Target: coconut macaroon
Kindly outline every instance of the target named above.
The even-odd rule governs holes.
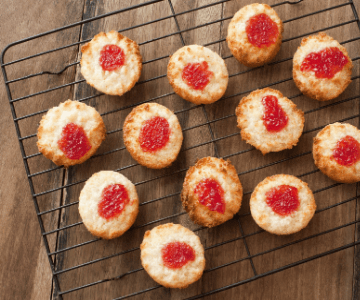
[[[316,166],[320,169],[320,171],[332,179],[339,182],[346,183],[360,182],[360,133],[359,129],[352,125],[345,123],[335,123],[327,126],[318,133],[314,139],[313,148],[313,155]]]
[[[197,161],[195,166],[190,167],[186,174],[181,195],[181,200],[184,208],[194,223],[208,227],[213,227],[219,225],[232,218],[239,210],[241,206],[243,191],[241,183],[239,179],[235,168],[230,161],[225,161],[221,159],[213,157],[206,157]]]
[[[47,158],[51,160],[57,165],[67,167],[82,163],[92,156],[100,146],[106,135],[106,131],[104,123],[99,113],[93,108],[81,102],[68,100],[58,106],[51,109],[42,117],[37,133],[37,144],[39,151]]]
[[[266,178],[256,186],[251,196],[250,203],[251,214],[256,223],[263,229],[271,233],[279,235],[286,235],[295,233],[306,227],[309,222],[312,218],[316,209],[316,205],[313,194],[306,183],[294,176],[290,175],[278,174]]]
[[[339,96],[351,82],[351,76],[353,65],[351,60],[345,48],[339,44],[336,40],[321,31],[318,35],[310,36],[303,39],[294,56],[293,61],[293,76],[295,83],[303,94],[313,99],[321,101],[325,101],[333,99]]]
[[[221,98],[225,92],[228,84],[228,72],[224,61],[218,54],[207,48],[197,45],[191,45],[180,48],[172,55],[167,68],[167,73],[168,79],[176,94],[186,100],[196,104],[209,104],[214,102]]]
[[[228,27],[227,42],[231,52],[238,61],[248,67],[255,67],[263,65],[273,59],[280,49],[282,41],[283,23],[275,11],[268,5],[255,3],[243,7],[233,17]]]
[[[142,165],[154,169],[160,169],[169,166],[177,157],[181,147],[183,138],[181,126],[175,114],[166,107],[156,103],[147,103],[135,107],[126,118],[123,128],[123,135],[125,146],[135,160]]]
[[[143,267],[153,280],[167,288],[184,288],[201,278],[205,266],[204,249],[198,236],[190,230],[178,224],[168,223],[169,224],[160,225],[145,233],[143,241],[140,246],[141,252],[141,262]]]
[[[142,68],[142,57],[141,57],[138,44],[130,39],[113,30],[107,33],[101,32],[94,37],[90,42],[82,46],[81,72],[87,83],[101,92],[110,95],[116,95],[121,96],[132,88],[139,79]]]
[[[137,193],[135,187],[131,181],[121,174],[113,171],[102,171],[92,175],[86,182],[80,194],[79,203],[79,212],[85,226],[94,235],[106,239],[112,239],[120,236],[128,230],[135,221],[139,210],[139,202]]]
[[[302,133],[304,125],[304,113],[290,100],[284,96],[280,91],[268,88],[254,91],[242,99],[236,109],[236,113],[238,126],[241,130],[241,138],[253,146],[264,154],[271,152],[277,152],[286,149],[290,149],[297,144]]]

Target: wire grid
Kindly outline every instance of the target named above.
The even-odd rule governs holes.
[[[120,30],[120,32],[159,22],[168,19],[174,19],[177,28],[175,32],[140,43],[140,46],[175,35],[179,36],[181,43],[185,45],[183,33],[213,24],[223,22],[232,18],[232,16],[223,18],[186,29],[181,30],[177,18],[182,15],[230,1],[231,0],[223,0],[182,12],[176,14],[171,0],[153,0],[88,19],[34,36],[8,45],[1,54],[1,65],[21,151],[35,207],[51,269],[57,294],[62,299],[63,295],[126,276],[143,270],[143,268],[137,268],[112,278],[96,281],[66,290],[61,290],[58,275],[112,258],[139,250],[139,247],[133,248],[83,263],[69,268],[57,270],[55,264],[57,255],[101,240],[96,238],[68,247],[51,251],[47,236],[83,224],[78,222],[49,231],[45,230],[42,216],[76,205],[78,201],[71,202],[45,211],[39,209],[38,198],[85,182],[88,178],[36,193],[33,178],[43,174],[62,169],[62,167],[51,167],[31,174],[28,161],[33,158],[40,155],[40,153],[26,155],[23,141],[36,137],[36,133],[24,136],[20,133],[19,121],[45,113],[48,109],[41,110],[18,117],[13,103],[53,91],[84,82],[83,79],[31,94],[13,99],[11,93],[9,84],[45,74],[60,74],[70,67],[78,65],[79,60],[69,64],[59,72],[40,72],[9,80],[7,79],[6,67],[23,61],[88,42],[91,39],[81,41],[5,63],[4,58],[5,52],[12,47],[47,35],[113,15],[133,10],[160,2],[167,3],[172,11],[171,15]],[[263,273],[258,273],[252,259],[275,251],[358,223],[359,219],[282,245],[256,254],[251,254],[245,238],[257,235],[264,230],[259,230],[245,235],[240,218],[251,215],[248,213],[235,215],[235,219],[241,235],[237,237],[206,247],[206,251],[238,240],[242,240],[247,253],[245,257],[205,270],[205,274],[246,260],[250,262],[253,275],[249,278],[206,292],[194,296],[187,299],[197,299],[223,291],[290,268],[333,253],[358,245],[360,241],[350,243]],[[211,124],[236,116],[232,114],[210,120],[204,105],[188,107],[175,112],[177,115],[200,107],[204,115],[205,121],[190,127],[184,128],[184,132],[203,126],[207,126],[211,139],[207,141],[182,149],[181,152],[186,151],[209,144],[213,145],[215,155],[219,158],[218,143],[226,139],[239,135],[238,132],[216,138],[211,126]],[[351,20],[283,40],[283,43],[314,33],[354,23],[360,28],[359,19],[353,1],[349,0],[348,2],[282,21],[286,23],[346,6],[350,6],[355,17]],[[295,159],[310,154],[311,150],[282,159],[239,173],[239,176]],[[175,94],[171,92],[140,102],[102,113],[102,116],[132,108],[140,104],[154,101]],[[359,98],[360,94],[307,111],[304,111],[307,114]],[[184,211],[133,227],[132,230],[184,215]],[[135,183],[136,186],[166,177],[185,172],[188,168],[183,168],[171,173],[148,179]],[[123,299],[152,291],[161,288],[160,284],[155,286],[122,296],[115,299]],[[145,205],[180,195],[180,191],[140,203],[140,207]],[[355,196],[316,211],[318,213],[358,199],[358,194]],[[126,149],[124,146],[95,155],[90,159],[103,156]],[[223,159],[243,154],[254,150],[253,147],[223,156]],[[290,77],[257,88],[265,88],[292,80]],[[259,67],[231,74],[230,77],[237,76],[263,68]],[[223,97],[220,101],[251,92],[252,89]],[[303,0],[297,1],[285,1],[272,6],[295,5]],[[315,190],[314,194],[339,186],[339,182],[320,189]],[[138,162],[113,170],[118,172],[138,166]],[[138,85],[165,77],[165,74],[136,83]],[[78,100],[82,102],[101,96],[101,92]],[[292,56],[284,59],[271,62],[270,66],[291,60]],[[143,62],[145,64],[168,58],[167,55]],[[316,169],[299,175],[300,178],[320,171]],[[337,121],[347,121],[358,118],[359,114],[354,115]],[[360,39],[360,35],[354,38],[342,42],[343,45]],[[303,134],[316,131],[327,125],[306,130]],[[208,46],[223,42],[225,38],[203,45]],[[108,135],[122,131],[122,127],[107,132]],[[288,98],[292,99],[303,95],[300,93]],[[207,228],[200,227],[193,231],[198,232]],[[353,57],[352,61],[357,61],[360,57]],[[252,191],[247,191],[244,195],[250,195]],[[360,76],[353,76],[353,81]],[[231,55],[222,58],[229,59]]]

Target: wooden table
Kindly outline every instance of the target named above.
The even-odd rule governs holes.
[[[0,299],[42,299],[57,298],[52,285],[52,277],[21,157],[2,76],[0,90],[3,113],[1,117],[0,170],[0,221]],[[209,297],[215,299],[359,299],[359,249],[352,247]],[[129,0],[123,1],[28,1],[3,1],[0,15],[1,49],[11,42],[84,19],[142,2]],[[321,189],[334,183],[319,172],[302,177],[313,190],[320,190],[316,195],[317,207],[324,210],[317,214],[305,230],[289,237],[278,237],[263,232],[245,239],[252,255],[359,219],[359,206],[355,200],[325,210],[326,208],[356,195],[356,185],[340,185],[322,192]],[[100,31],[123,28],[172,14],[167,0],[135,11],[113,16],[59,33],[12,49],[5,55],[7,61],[91,37]],[[279,163],[248,174],[248,170],[309,151],[313,136],[319,131],[310,131],[303,135],[298,146],[291,150],[263,156],[257,151],[229,157],[237,169],[246,192],[252,190],[264,177],[281,172],[299,175],[316,169],[310,155],[304,155],[285,163]],[[358,226],[352,225],[252,259],[258,274],[344,245],[358,239]],[[182,291],[161,288],[139,296],[135,299],[178,299],[202,293],[253,276],[250,260],[246,260],[205,274],[201,281]],[[61,169],[35,177],[34,181],[40,191],[81,180],[102,169],[115,169],[135,162],[124,150],[88,162],[65,172]],[[238,135],[215,143],[208,143],[194,150],[184,151],[170,169],[154,171],[139,166],[122,172],[135,182],[155,177],[191,166],[200,156],[215,155],[215,146],[221,157],[249,148]],[[138,246],[145,231],[159,223],[134,230],[113,241],[100,241],[58,255],[56,263],[59,270]],[[59,275],[62,290],[121,274],[140,267],[138,250],[130,253]],[[316,108],[360,94],[359,80],[357,78],[339,99],[328,103],[319,103],[302,96],[292,99],[303,111],[316,110],[306,115],[305,131],[359,113],[358,98],[320,110]],[[110,299],[156,285],[143,270],[135,274],[65,295],[63,299]],[[172,91],[165,77],[137,86],[122,98],[103,96],[91,99],[88,103],[103,112],[145,100]],[[291,60],[280,64],[230,78],[227,95],[242,92],[291,76]],[[19,101],[16,108],[19,116],[56,105],[69,98],[80,99],[95,93],[85,82],[37,97],[30,101]],[[347,6],[285,24],[285,39],[352,19],[351,7]],[[9,79],[46,70],[57,71],[67,64],[78,60],[79,54],[78,46],[56,52],[42,60],[30,60],[8,70]],[[76,65],[58,76],[44,75],[12,84],[13,99],[82,78]],[[236,219],[216,228],[197,232],[206,247],[260,230],[248,216],[241,218],[240,228]],[[179,26],[182,30],[231,15],[249,1],[232,1],[178,17]],[[137,187],[142,202],[181,191],[184,172]],[[177,195],[142,207],[135,227],[153,220],[182,212],[179,199]],[[248,256],[243,239],[206,251],[207,269]],[[81,225],[47,236],[52,252],[93,238]],[[219,23],[182,33],[186,44],[204,44],[225,37],[228,20],[223,25]],[[306,0],[302,4],[280,6],[276,9],[283,20],[346,2],[341,0],[312,1]],[[173,19],[167,19],[144,28],[124,33],[140,43],[178,30]],[[145,61],[171,53],[182,45],[178,34],[140,47]],[[76,201],[82,185],[38,198],[41,211]],[[45,215],[43,219],[47,231],[80,221],[76,205],[58,213]],[[232,114],[243,94],[205,108],[210,120]],[[212,139],[207,125],[185,132],[184,148],[188,148]],[[197,108],[178,115],[184,129],[206,121],[203,109]],[[216,138],[237,132],[236,121],[233,117],[210,125]],[[341,42],[360,35],[355,22],[327,32]],[[141,80],[164,74],[166,70],[167,58],[144,66]],[[120,128],[129,110],[103,116],[108,130]],[[202,0],[190,1],[172,0],[176,13],[214,2]],[[171,95],[158,101],[176,111],[193,106],[176,96]],[[121,133],[109,134],[99,153],[123,146]],[[34,133],[41,115],[19,123],[23,136]],[[299,43],[300,38],[284,43],[276,60],[291,56]],[[29,163],[32,173],[55,166],[40,155]],[[288,96],[296,95],[298,91],[291,80],[274,86]],[[247,70],[232,58],[226,60],[230,74]],[[179,222],[192,229],[198,228],[184,214],[168,220]],[[351,57],[359,56],[359,40],[345,45]],[[217,43],[209,47],[225,56],[230,55],[225,43]],[[25,143],[27,154],[36,153],[35,138]],[[241,214],[248,213],[249,195],[245,195]],[[359,62],[355,61],[353,75],[359,75]],[[348,121],[358,126],[359,117]],[[355,0],[357,7],[360,12],[360,0]],[[281,1],[266,1],[270,4]]]

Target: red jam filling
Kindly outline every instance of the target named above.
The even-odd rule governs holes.
[[[118,216],[124,209],[126,205],[130,202],[129,198],[128,193],[124,185],[120,184],[111,184],[104,188],[102,192],[101,200],[98,204],[98,212],[101,217],[107,220],[111,219]]]
[[[113,71],[119,68],[124,65],[125,61],[125,54],[123,50],[119,47],[116,45],[109,44],[104,46],[100,52],[100,57],[99,61],[100,65],[104,71]]]
[[[213,72],[209,71],[208,68],[208,62],[204,61],[200,63],[188,63],[184,68],[182,72],[182,78],[185,83],[192,88],[196,90],[203,90],[207,85],[210,81],[211,77],[213,76]]]
[[[175,269],[180,268],[187,264],[190,261],[194,261],[196,256],[194,249],[189,245],[187,243],[181,242],[171,242],[164,246],[161,251],[163,261],[165,266],[169,268]]]
[[[197,185],[194,191],[198,196],[200,204],[201,204],[207,207],[212,211],[215,211],[224,214],[225,210],[224,191],[220,184],[215,180],[210,178],[206,178],[201,180]]]
[[[345,166],[350,166],[359,161],[360,157],[360,145],[358,141],[351,136],[345,136],[345,137],[338,141],[337,145],[333,151],[333,155],[332,156],[338,164]]]
[[[61,139],[57,142],[60,149],[65,155],[68,159],[77,160],[84,156],[91,148],[91,145],[89,141],[83,128],[73,123],[69,123],[63,127],[62,132]]]
[[[317,52],[313,52],[308,54],[303,61],[300,68],[301,71],[314,71],[317,78],[325,78],[329,79],[333,78],[336,73],[341,71],[348,62],[348,58],[336,47],[329,47]]]
[[[279,35],[278,25],[265,13],[261,13],[252,17],[247,20],[246,24],[246,28],[245,28],[249,42],[253,45],[260,48],[267,47],[275,43]]]
[[[286,216],[297,210],[300,205],[298,194],[298,188],[287,185],[281,185],[276,187],[275,187],[266,192],[265,197],[266,195],[266,202],[272,209],[276,213],[282,216]]]
[[[161,149],[166,145],[169,140],[170,136],[170,127],[168,122],[164,117],[155,116],[143,122],[143,124],[140,130],[139,141],[141,147],[144,152],[155,152]]]
[[[277,97],[272,95],[267,95],[269,96],[264,96],[262,99],[262,103],[264,107],[263,122],[266,128],[269,132],[278,132],[280,131],[287,125],[288,121],[288,117],[285,112],[282,108],[278,103],[278,99]]]

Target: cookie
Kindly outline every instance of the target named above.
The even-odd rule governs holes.
[[[49,110],[41,119],[37,134],[38,139],[37,144],[39,151],[47,158],[51,160],[57,165],[67,167],[84,162],[94,154],[105,138],[106,132],[104,123],[99,113],[93,108],[81,102],[68,100],[56,107]]]
[[[140,246],[141,252],[141,262],[143,267],[153,280],[167,288],[184,288],[201,278],[205,266],[204,249],[198,236],[190,230],[178,224],[168,223],[169,224],[160,225],[145,233],[143,241]]]
[[[256,186],[251,196],[250,203],[251,214],[255,222],[263,229],[271,233],[279,235],[286,235],[295,233],[306,227],[312,218],[316,210],[316,205],[313,194],[306,183],[292,175],[278,174],[266,178]]]
[[[191,45],[180,48],[172,55],[167,68],[167,73],[168,79],[176,94],[178,94],[182,98],[195,104],[210,104],[220,99],[225,93],[228,83],[228,72],[224,61],[218,54],[207,48],[197,45]]]
[[[254,91],[250,94],[242,99],[236,109],[236,113],[238,126],[241,130],[241,138],[253,146],[264,154],[271,152],[277,152],[286,149],[290,149],[297,144],[302,133],[304,125],[304,114],[292,101],[285,97],[277,90],[267,88]]]
[[[353,65],[351,60],[345,48],[339,44],[336,40],[321,31],[318,35],[310,36],[303,39],[294,56],[293,61],[293,78],[296,85],[305,96],[321,101],[325,101],[333,99],[339,96],[351,82],[351,76]]]
[[[327,126],[318,133],[314,139],[313,148],[313,156],[315,164],[320,170],[323,173],[332,179],[339,182],[346,183],[360,182],[360,133],[359,129],[352,125],[345,123],[335,123]]]
[[[190,167],[186,174],[181,195],[181,200],[184,208],[187,212],[194,223],[208,227],[213,227],[219,225],[232,218],[239,210],[242,202],[243,190],[235,168],[230,161],[225,161],[221,159],[213,157],[206,157],[199,160],[194,166]]]
[[[79,212],[85,226],[94,235],[106,239],[112,239],[120,236],[128,230],[135,221],[139,210],[139,202],[137,193],[135,187],[131,181],[121,174],[113,171],[101,171],[92,175],[86,182],[80,194],[79,201]]]
[[[134,159],[140,164],[149,168],[156,169],[160,169],[169,166],[177,157],[181,147],[183,138],[181,127],[176,115],[164,106],[156,103],[148,103],[136,106],[126,118],[123,128],[123,137],[126,148]]]
[[[95,36],[92,40],[81,48],[82,53],[81,64],[81,72],[87,83],[99,91],[109,95],[116,95],[121,96],[132,88],[139,79],[142,68],[142,58],[137,43],[113,30],[107,33],[101,32]]]
[[[243,7],[233,17],[228,27],[227,42],[231,52],[238,61],[248,67],[255,67],[263,65],[271,61],[276,55],[280,49],[282,41],[283,23],[275,11],[269,5],[255,3]]]

